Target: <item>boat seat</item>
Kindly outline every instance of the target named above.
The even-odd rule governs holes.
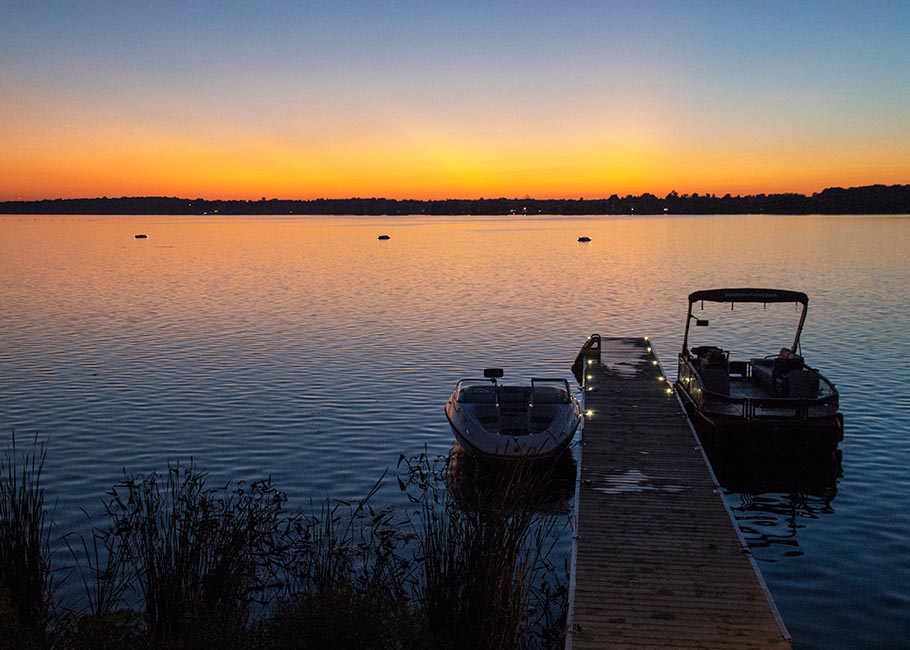
[[[698,355],[699,371],[705,390],[724,395],[730,395],[729,360],[729,353],[719,348],[711,346],[696,348]]]
[[[497,390],[499,399],[502,402],[527,402],[530,396],[530,388],[522,386],[499,385]]]
[[[730,380],[728,372],[723,367],[706,367],[699,372],[703,383],[704,389],[711,392],[726,395],[730,395]]]
[[[752,359],[752,384],[764,390],[774,397],[794,397],[792,390],[789,385],[789,379],[792,374],[805,369],[803,359],[799,357],[789,358],[776,357],[768,359]],[[811,391],[812,378],[800,379],[795,379],[799,385],[796,390],[803,393]],[[815,396],[817,396],[818,390],[816,383]]]
[[[752,373],[751,373],[753,385],[764,390],[773,396],[776,392],[773,379],[773,360],[769,359],[751,358]]]
[[[472,413],[483,426],[489,430],[494,431],[499,428],[500,418],[499,408],[495,404],[489,403],[479,403],[471,408]]]
[[[800,368],[792,370],[786,375],[787,381],[788,396],[792,398],[809,399],[814,399],[819,396],[820,380],[818,372],[808,368]]]
[[[555,404],[543,404],[536,402],[530,410],[529,421],[532,432],[538,433],[546,430],[558,413],[559,409]]]

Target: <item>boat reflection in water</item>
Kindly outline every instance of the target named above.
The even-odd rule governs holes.
[[[574,497],[577,465],[570,448],[555,457],[540,459],[503,460],[476,456],[468,452],[456,441],[450,454],[446,478],[449,491],[463,508],[468,510],[483,509],[490,504],[507,504],[515,509],[526,509],[545,514],[568,514],[571,510],[571,501]]]
[[[720,485],[730,491],[758,494],[766,492],[797,492],[821,495],[836,493],[836,479],[841,475],[842,453],[839,449],[832,451],[826,448],[818,449],[803,447],[796,449],[765,448],[746,442],[739,445],[728,445],[718,447],[705,444],[704,448]]]
[[[736,444],[726,444],[721,447],[702,442],[719,484],[728,494],[727,499],[742,534],[751,548],[784,547],[781,555],[789,557],[803,555],[797,534],[813,520],[834,512],[832,503],[837,493],[837,481],[842,475],[842,452],[838,449],[831,451],[829,446],[792,448],[768,447],[747,438]]]

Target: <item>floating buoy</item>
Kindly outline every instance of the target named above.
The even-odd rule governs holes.
[[[378,240],[389,240],[390,238],[390,236],[385,234],[378,236]]]
[[[135,239],[147,239],[149,235],[145,234],[137,234],[133,237],[135,237]]]
[[[580,242],[590,242],[591,240],[591,238],[586,236],[580,236],[582,237],[578,237],[577,241]]]

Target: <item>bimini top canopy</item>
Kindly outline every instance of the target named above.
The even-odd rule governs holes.
[[[682,350],[684,354],[688,354],[688,338],[690,327],[690,323],[693,318],[692,307],[694,303],[705,301],[725,303],[745,302],[750,303],[802,303],[802,312],[794,339],[790,350],[796,354],[802,330],[805,322],[809,300],[806,293],[794,291],[773,289],[751,288],[724,288],[698,291],[689,294],[688,316],[686,324]],[[697,321],[697,325],[707,325],[707,321]]]
[[[689,294],[689,304],[702,301],[721,302],[752,302],[757,303],[790,302],[800,303],[804,305],[808,305],[808,295],[802,292],[773,289],[749,288],[725,288],[697,291]]]

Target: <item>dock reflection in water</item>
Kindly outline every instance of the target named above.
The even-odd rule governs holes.
[[[473,456],[456,443],[450,453],[447,477],[447,486],[462,508],[469,510],[482,509],[490,503],[506,503],[517,509],[527,509],[544,514],[569,514],[571,510],[571,501],[574,496],[577,466],[571,448],[553,458],[536,460],[497,460]]]

